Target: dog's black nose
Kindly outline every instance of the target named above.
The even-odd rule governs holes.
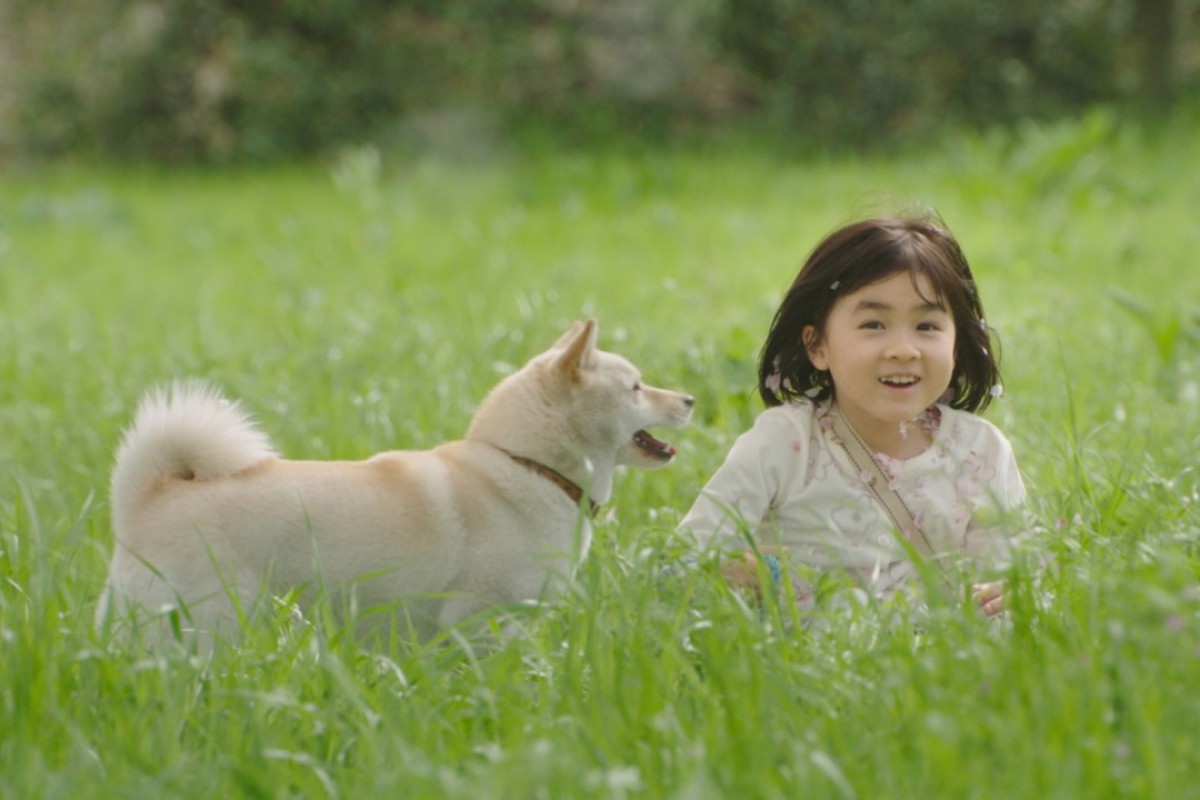
[[[683,403],[689,408],[693,407],[695,402],[694,397],[690,396],[685,396],[683,399]]]

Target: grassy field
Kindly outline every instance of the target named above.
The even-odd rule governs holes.
[[[946,142],[898,159],[788,159],[746,145],[654,152],[563,152],[476,160],[400,158],[355,149],[325,163],[258,171],[195,172],[59,167],[8,173],[0,183],[0,797],[612,798],[1176,798],[1200,796],[1200,486],[1200,277],[1195,240],[1200,210],[1200,128],[1183,123],[1146,133],[1099,113],[1077,123]],[[651,384],[686,389],[698,398],[695,423],[671,435],[681,455],[668,471],[622,474],[576,586],[561,602],[521,615],[518,636],[490,648],[456,635],[425,647],[360,648],[335,622],[278,615],[209,660],[106,642],[90,624],[111,545],[106,481],[120,433],[144,389],[175,376],[206,376],[245,401],[283,452],[294,457],[359,458],[382,449],[424,447],[461,435],[478,400],[497,379],[548,345],[573,318],[598,316],[603,345],[637,361]],[[1012,618],[996,625],[955,606],[936,610],[919,637],[872,609],[838,612],[822,630],[794,630],[787,615],[747,608],[706,571],[665,570],[681,556],[672,527],[754,414],[754,359],[781,292],[816,239],[846,218],[913,205],[936,207],[965,245],[1002,347],[1007,396],[988,413],[1012,437],[1031,493],[1041,571],[1016,570]]]

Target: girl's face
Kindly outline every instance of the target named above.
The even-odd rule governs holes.
[[[871,447],[893,454],[912,449],[900,427],[936,402],[948,387],[953,374],[956,332],[952,313],[936,301],[933,286],[925,276],[918,276],[915,287],[909,271],[903,270],[839,298],[832,307],[821,335],[810,325],[801,333],[812,365],[831,374],[836,400],[844,416]]]

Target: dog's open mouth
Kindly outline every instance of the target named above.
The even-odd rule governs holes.
[[[654,458],[665,461],[672,459],[676,454],[676,449],[668,443],[658,440],[644,430],[638,430],[633,437],[634,443],[644,452]]]

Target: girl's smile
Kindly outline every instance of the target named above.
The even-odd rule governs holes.
[[[900,425],[913,419],[936,401],[948,387],[954,371],[955,327],[952,313],[939,301],[928,278],[902,270],[839,298],[832,307],[822,332],[809,325],[801,334],[814,367],[831,372],[835,398],[845,417],[872,449],[899,458],[909,458],[923,451],[930,442],[905,435]]]

